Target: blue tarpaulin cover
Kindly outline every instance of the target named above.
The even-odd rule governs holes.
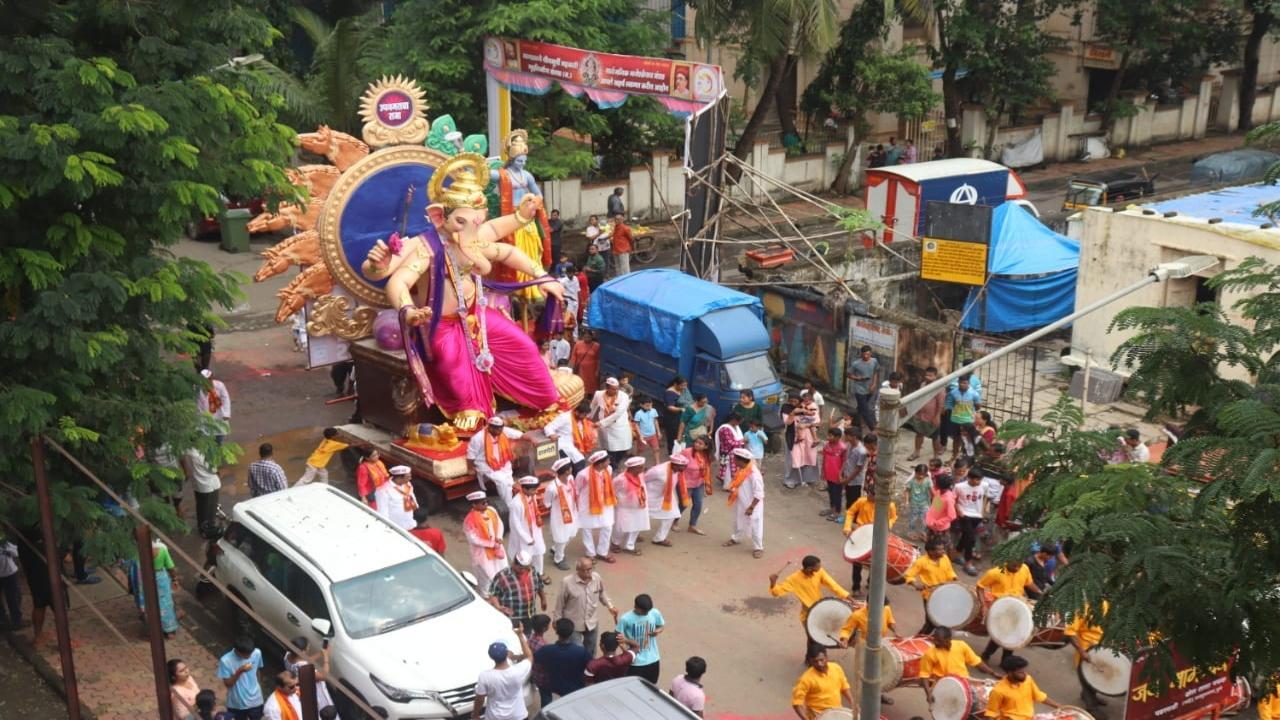
[[[1155,203],[1147,206],[1161,213],[1175,211],[1181,214],[1203,219],[1220,218],[1225,222],[1242,224],[1256,227],[1270,221],[1266,216],[1253,216],[1253,211],[1260,205],[1276,200],[1280,195],[1280,187],[1256,184],[1225,188]]]
[[[681,358],[681,348],[691,342],[694,328],[692,321],[711,311],[729,307],[746,306],[759,318],[764,316],[762,304],[756,297],[697,278],[673,269],[648,269],[627,274],[604,283],[592,293],[588,314],[588,323],[591,328],[605,330],[629,339],[649,343],[659,351],[677,358]]]
[[[1051,230],[1019,205],[1004,202],[993,211],[988,265],[989,277],[985,293],[979,295],[980,288],[971,288],[960,325],[966,329],[990,332],[1009,332],[1041,327],[1073,312],[1080,250],[1079,242]]]

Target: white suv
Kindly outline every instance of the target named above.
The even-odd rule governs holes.
[[[474,699],[474,686],[480,672],[493,666],[486,648],[497,639],[518,648],[510,619],[482,600],[472,587],[474,579],[453,569],[436,553],[347,494],[324,484],[308,484],[238,503],[231,512],[231,523],[216,546],[216,574],[277,632],[288,638],[307,636],[315,649],[327,635],[332,650],[329,682],[356,691],[370,706],[387,711],[390,720],[421,720],[469,715]],[[336,689],[331,692],[344,720],[365,717]]]

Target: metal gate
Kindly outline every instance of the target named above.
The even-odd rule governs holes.
[[[907,121],[904,137],[913,140],[916,146],[919,161],[925,161],[932,158],[935,145],[942,144],[945,152],[946,136],[945,113],[944,107],[936,107],[928,112],[923,118]]]
[[[1033,344],[1001,357],[983,367],[976,373],[982,382],[982,408],[989,411],[997,423],[1001,424],[1009,420],[1032,420],[1037,377],[1037,359],[1039,348]],[[1009,341],[985,336],[963,335],[958,357],[966,363],[986,356],[1007,345]]]

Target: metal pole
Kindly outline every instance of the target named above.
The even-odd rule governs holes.
[[[298,666],[297,677],[299,686],[302,714],[302,720],[319,720],[318,711],[318,702],[316,690],[316,678],[314,665],[308,662]]]
[[[151,532],[149,526],[139,523],[134,532],[138,557],[138,572],[143,591],[145,606],[145,620],[150,649],[158,712],[160,720],[170,720],[173,716],[172,703],[167,674],[167,662],[163,630],[161,622],[158,589],[155,572]]]
[[[879,438],[879,451],[876,470],[874,503],[873,540],[867,602],[868,619],[865,658],[862,667],[860,708],[858,718],[879,718],[882,681],[881,670],[881,649],[889,527],[889,507],[896,493],[895,446],[900,425],[901,393],[895,389],[883,387],[880,391],[880,420],[875,431]]]
[[[31,442],[32,457],[45,558],[52,597],[52,612],[54,619],[64,687],[64,693],[69,720],[78,720],[82,718],[69,629],[65,590],[62,584],[61,569],[61,559],[54,531],[54,524],[49,483],[46,472],[43,439],[37,435]]]

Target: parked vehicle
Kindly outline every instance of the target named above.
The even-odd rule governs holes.
[[[934,201],[995,207],[1006,201],[1024,197],[1027,189],[1017,172],[997,163],[980,159],[956,158],[869,169],[866,173],[866,209],[887,226],[881,233],[883,242],[911,242],[924,234],[927,202]]]
[[[1280,161],[1280,154],[1256,148],[1240,148],[1240,149],[1216,153],[1196,161],[1193,165],[1190,180],[1191,184],[1220,184],[1253,182],[1261,178],[1270,167]]]
[[[499,639],[518,647],[509,619],[478,596],[470,573],[459,573],[435,552],[352,497],[328,485],[311,483],[241,502],[232,509],[230,525],[217,544],[215,572],[270,628],[286,637],[307,636],[317,648],[326,639],[333,649],[329,682],[352,690],[376,709],[384,709],[391,720],[455,718],[471,711],[477,674],[493,666],[486,653],[489,644]],[[366,717],[336,688],[332,693],[343,719]],[[242,612],[236,622],[249,625]]]
[[[545,707],[535,716],[534,720],[599,720],[606,718],[614,720],[695,720],[699,717],[687,709],[672,697],[641,677],[624,677],[589,686],[557,699]]]
[[[588,325],[597,332],[601,346],[600,363],[602,375],[617,375],[624,371],[635,372],[634,387],[658,400],[674,375],[688,378],[692,394],[705,393],[721,419],[727,415],[743,390],[752,390],[764,407],[766,427],[781,427],[780,405],[782,386],[769,359],[770,339],[762,319],[763,307],[759,298],[670,269],[648,269],[618,277],[600,286],[592,295]]]
[[[1063,211],[1080,210],[1088,207],[1113,205],[1152,195],[1155,191],[1154,176],[1147,175],[1145,171],[1138,173],[1127,171],[1119,171],[1078,176],[1069,180],[1063,207]]]

